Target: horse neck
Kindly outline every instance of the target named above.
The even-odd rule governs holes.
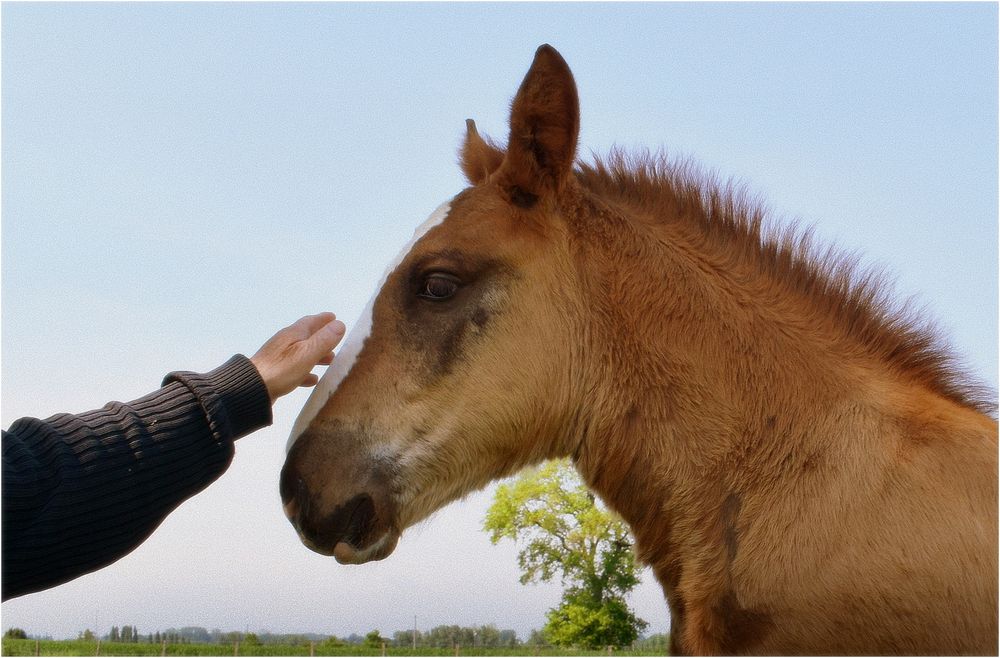
[[[589,266],[585,278],[593,325],[588,352],[592,368],[589,431],[577,454],[577,466],[590,485],[634,527],[640,556],[652,564],[670,551],[672,525],[687,524],[700,536],[718,526],[733,493],[774,485],[788,470],[789,461],[806,461],[819,451],[836,451],[840,437],[817,430],[822,414],[835,414],[881,383],[879,372],[848,339],[822,330],[823,323],[746,262],[701,250],[697,235],[667,234],[611,215],[597,239],[580,239]]]
[[[732,654],[747,650],[772,620],[739,607],[740,596],[759,601],[778,596],[789,583],[807,582],[784,574],[816,573],[817,556],[799,548],[855,540],[856,556],[871,550],[868,534],[856,527],[851,534],[832,521],[846,506],[869,511],[862,519],[878,519],[893,482],[904,495],[929,481],[977,483],[940,500],[976,500],[983,509],[996,502],[996,423],[873,354],[866,344],[810,300],[741,254],[732,258],[688,226],[646,226],[605,210],[575,233],[586,328],[579,358],[587,362],[584,433],[574,461],[587,483],[632,526],[639,560],[652,567],[666,594],[673,618],[671,633],[689,652]],[[935,450],[940,458],[904,464],[918,450]],[[922,483],[920,467],[934,472]],[[897,514],[899,528],[913,521]]]

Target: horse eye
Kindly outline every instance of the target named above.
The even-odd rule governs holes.
[[[460,283],[458,279],[451,275],[443,273],[433,273],[426,276],[423,281],[418,295],[424,298],[432,300],[444,300],[453,296],[458,290]]]

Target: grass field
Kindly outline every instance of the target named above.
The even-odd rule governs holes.
[[[523,645],[511,648],[458,647],[457,654],[455,648],[422,647],[418,648],[386,646],[385,650],[357,645],[333,646],[321,643],[289,645],[263,644],[259,645],[207,644],[165,644],[100,642],[75,640],[68,641],[3,639],[2,654],[6,656],[207,656],[444,656],[608,656],[608,650],[592,651]],[[644,651],[612,650],[611,656],[664,656],[667,652],[651,650]]]

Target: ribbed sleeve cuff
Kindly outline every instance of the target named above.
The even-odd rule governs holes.
[[[172,382],[179,382],[190,388],[204,407],[213,432],[218,440],[237,439],[272,423],[272,411],[270,398],[265,385],[253,363],[245,356],[237,354],[221,366],[207,373],[175,372],[169,373],[163,381],[164,386]]]

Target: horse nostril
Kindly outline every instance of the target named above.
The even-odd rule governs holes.
[[[306,496],[306,487],[305,483],[295,470],[286,466],[282,471],[280,479],[279,488],[285,512],[288,518],[294,521],[298,516],[302,508],[303,502]]]
[[[300,512],[298,523],[300,534],[311,549],[326,555],[332,555],[338,544],[344,542],[356,548],[369,542],[372,531],[377,523],[377,519],[374,501],[370,494],[365,493],[356,495],[329,513],[319,515],[311,514],[307,504]]]
[[[293,473],[293,469],[287,464],[281,470],[279,485],[279,490],[283,504],[287,504],[293,496],[295,492],[295,488],[292,481],[299,479],[297,474]]]

